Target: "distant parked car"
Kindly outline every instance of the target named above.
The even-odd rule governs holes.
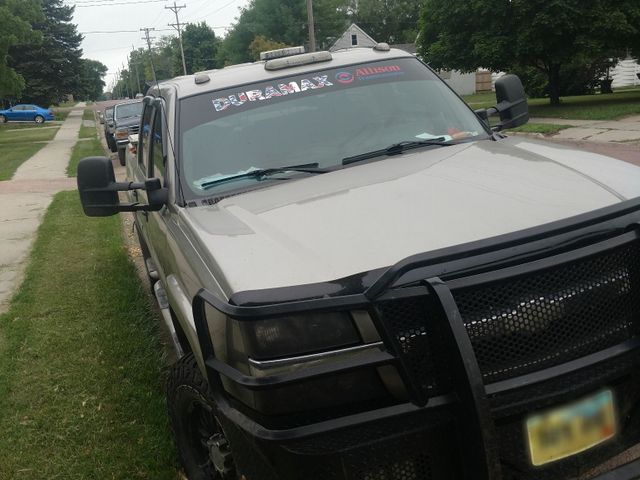
[[[8,121],[32,121],[39,124],[49,121],[54,120],[54,115],[52,111],[32,104],[19,104],[5,110],[0,110],[0,123],[5,123]]]
[[[115,153],[117,150],[117,146],[113,135],[114,133],[114,106],[109,107],[105,108],[104,113],[105,120],[104,124],[105,132],[105,137],[108,146],[111,151]]]

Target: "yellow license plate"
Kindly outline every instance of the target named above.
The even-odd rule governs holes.
[[[526,422],[526,429],[528,438],[530,457],[533,465],[540,466],[584,451],[614,436],[616,432],[616,423],[613,402],[613,396],[611,390],[605,390],[572,404],[529,417]]]

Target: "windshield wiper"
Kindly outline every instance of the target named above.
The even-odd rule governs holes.
[[[241,173],[234,174],[203,182],[198,186],[202,189],[206,189],[212,186],[244,178],[254,178],[261,179],[275,174],[287,172],[294,172],[315,173],[319,174],[328,172],[328,170],[317,166],[320,164],[316,163],[278,167],[259,169],[255,169]]]
[[[364,153],[353,156],[342,158],[342,166],[372,158],[385,155],[389,156],[403,153],[404,151],[425,146],[449,146],[455,144],[447,141],[445,137],[437,137],[427,140],[412,140],[395,143],[385,148]]]

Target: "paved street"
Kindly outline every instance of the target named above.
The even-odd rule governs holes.
[[[75,178],[66,178],[66,169],[73,147],[77,140],[83,112],[84,104],[80,103],[74,107],[56,135],[46,146],[19,167],[11,181],[0,182],[0,243],[3,247],[0,251],[0,312],[5,311],[11,297],[20,283],[32,244],[43,216],[51,201],[54,194],[63,190],[71,190],[76,188]]]

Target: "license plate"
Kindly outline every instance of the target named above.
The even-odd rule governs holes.
[[[614,436],[616,432],[616,422],[614,413],[613,396],[611,390],[605,390],[577,402],[542,413],[533,415],[526,420],[526,427],[531,461],[534,466],[540,466],[581,452],[601,443]]]

